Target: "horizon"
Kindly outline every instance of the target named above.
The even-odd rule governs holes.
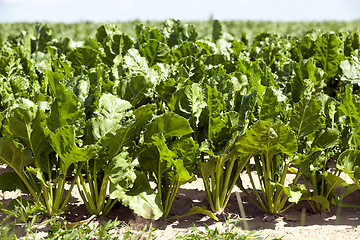
[[[311,22],[344,21],[346,22],[360,20],[360,0],[242,0],[224,0],[220,2],[213,0],[189,0],[177,1],[155,0],[150,1],[142,0],[101,0],[0,0],[0,23],[23,22],[47,22],[60,23],[93,22],[97,23],[106,22],[156,21],[160,22],[170,18],[186,22],[205,21],[212,19],[217,19],[221,21],[261,21],[284,22]]]

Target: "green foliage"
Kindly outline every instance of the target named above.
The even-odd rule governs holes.
[[[153,26],[138,24],[133,35],[115,24],[105,24],[92,30],[84,23],[84,28],[93,33],[78,39],[59,36],[56,27],[65,25],[40,24],[27,32],[0,39],[0,162],[9,165],[15,172],[0,175],[0,189],[5,191],[20,189],[39,207],[38,211],[47,216],[59,215],[69,206],[68,201],[72,190],[77,185],[84,203],[90,214],[99,216],[107,214],[118,201],[143,217],[156,219],[167,217],[180,186],[199,177],[203,180],[209,205],[213,212],[223,212],[236,182],[246,192],[239,176],[244,168],[252,181],[251,164],[255,164],[255,170],[259,178],[262,196],[252,180],[253,201],[264,211],[275,214],[302,200],[307,200],[314,211],[322,211],[337,203],[358,184],[357,154],[360,144],[359,119],[359,33],[354,30],[347,32],[308,31],[302,34],[280,35],[280,30],[245,33],[228,28],[236,22],[209,21],[207,27],[183,23],[170,18],[161,25]],[[193,207],[188,214],[200,213],[217,218],[203,207]],[[296,175],[292,185],[283,184],[290,168]],[[349,175],[355,183],[346,185],[340,177],[341,170]],[[330,159],[337,159],[337,168],[333,173],[328,167]],[[344,188],[344,194],[337,197],[334,188]],[[305,185],[296,184],[301,175]],[[242,23],[245,31],[251,23]],[[70,191],[64,191],[67,183]]]
[[[284,185],[287,172],[297,150],[296,138],[289,128],[280,123],[273,124],[263,121],[258,121],[242,135],[238,141],[238,152],[254,158],[256,171],[260,184],[260,188],[262,193],[261,197],[253,180],[253,173],[251,173],[249,161],[245,166],[246,170],[252,185],[252,190],[257,198],[255,200],[244,187],[240,178],[238,185],[243,192],[252,199],[257,206],[264,211],[271,214],[279,213],[286,210],[289,207],[283,207],[288,199],[292,203],[290,206],[299,201],[302,193],[290,185],[289,187]],[[296,183],[300,173],[300,171],[291,184]]]
[[[249,239],[259,239],[257,240],[263,239],[254,231],[250,232],[246,232],[236,225],[241,221],[237,219],[232,219],[228,218],[222,224],[221,228],[219,230],[216,226],[214,229],[210,227],[204,223],[204,231],[194,225],[188,229],[190,232],[184,235],[178,235],[171,239],[204,239],[211,240],[209,239],[218,240],[244,239],[242,240]]]

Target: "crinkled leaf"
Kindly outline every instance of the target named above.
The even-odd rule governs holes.
[[[124,65],[129,69],[130,73],[131,73],[135,75],[141,75],[146,76],[150,71],[150,69],[148,65],[145,57],[142,57],[138,51],[138,50],[131,48],[133,49],[129,49],[127,53],[124,57]]]
[[[0,162],[6,164],[12,168],[23,181],[25,181],[26,177],[25,172],[24,174],[25,169],[23,169],[27,166],[28,166],[34,162],[34,159],[29,149],[25,149],[19,144],[8,138],[0,138]],[[21,186],[23,185],[18,185]]]
[[[199,46],[196,44],[192,42],[184,42],[180,45],[176,46],[172,53],[174,57],[174,60],[177,61],[183,58],[190,56],[196,56],[199,52]]]
[[[161,176],[167,171],[171,169],[174,165],[175,161],[174,159],[176,155],[167,146],[165,142],[165,137],[163,133],[158,133],[152,135],[143,148],[143,149],[138,157],[139,163],[145,171],[155,172],[156,176]]]
[[[153,219],[158,220],[163,214],[163,212],[160,198],[159,197],[154,190],[150,187],[148,179],[140,172],[136,172],[137,177],[131,189],[126,189],[118,185],[110,184],[110,198],[117,199],[125,206],[130,208],[132,210],[138,215],[148,219]]]
[[[203,110],[206,106],[206,103],[203,89],[197,83],[193,83],[193,84],[180,89],[173,94],[171,99],[168,105],[171,110],[180,115],[192,121],[197,125],[199,121],[200,116]]]
[[[360,61],[355,57],[353,57],[353,61],[351,62],[348,60],[342,61],[340,64],[340,68],[341,68],[343,73],[341,77],[341,80],[346,83],[354,85],[360,85]]]
[[[134,112],[135,117],[135,121],[131,123],[127,126],[121,127],[114,132],[115,133],[110,132],[106,134],[106,136],[101,139],[102,146],[106,147],[108,151],[108,155],[112,158],[116,155],[122,151],[123,147],[131,148],[135,143],[145,126],[152,118],[154,113],[155,106],[150,104],[138,108]]]
[[[66,59],[70,61],[72,63],[72,67],[75,69],[77,75],[96,66],[98,56],[98,52],[91,48],[87,47],[78,47],[70,52],[66,55]]]
[[[109,132],[113,132],[114,133],[117,129],[121,127],[121,123],[125,117],[129,117],[131,114],[130,110],[133,106],[127,101],[121,99],[114,95],[110,94],[103,94],[99,100],[97,109],[94,112],[95,116],[89,120],[88,120],[87,124],[87,128],[91,133],[92,138],[97,141],[104,136]]]
[[[122,79],[117,87],[118,94],[121,98],[131,102],[132,105],[136,106],[142,102],[146,101],[146,98],[149,97],[151,91],[155,83],[151,77],[149,77],[142,75],[134,75],[130,77],[125,79]]]
[[[122,33],[121,34],[118,33],[104,37],[102,37],[103,40],[101,41],[104,49],[105,55],[104,61],[108,66],[112,66],[114,63],[114,58],[119,55],[124,56],[127,52],[128,50],[132,48],[134,43],[131,38],[127,35]],[[98,33],[101,33],[99,31],[98,29]],[[100,38],[100,34],[99,35],[99,39]]]
[[[167,112],[162,115],[154,119],[154,121],[147,126],[144,134],[144,138],[146,142],[150,142],[152,136],[158,133],[163,133],[165,137],[181,136],[186,135],[187,135],[193,132],[192,128],[191,128],[189,123],[188,120],[172,112]]]
[[[208,134],[207,138],[212,141],[216,144],[217,143],[225,140],[228,136],[227,137],[228,132],[227,125],[224,119],[223,113],[224,109],[224,106],[222,97],[221,93],[214,88],[209,87],[207,88],[208,92],[207,105],[208,115],[206,121],[208,130]]]
[[[85,119],[85,114],[80,102],[74,94],[73,92],[67,90],[63,84],[58,84],[56,87],[56,97],[51,105],[51,112],[49,117],[47,120],[47,125],[50,130],[54,132],[57,128],[62,127],[68,125],[74,125],[79,128],[84,125]]]
[[[305,97],[309,97],[314,94],[314,92],[320,91],[325,85],[324,81],[325,77],[324,71],[320,68],[317,68],[313,59],[301,60],[296,66],[294,70],[295,74],[291,79],[291,83],[292,99],[296,102],[300,101],[300,99]]]
[[[343,60],[343,56],[340,52],[341,46],[341,42],[338,36],[334,33],[325,34],[319,35],[314,43],[314,58],[317,62],[320,67],[327,73],[329,77],[333,77],[338,73],[340,62]]]
[[[113,158],[108,164],[105,169],[105,175],[108,175],[112,184],[117,185],[119,185],[124,188],[129,188],[127,187],[133,186],[132,185],[136,178],[136,176],[130,161],[128,154],[125,150]]]
[[[190,42],[194,42],[195,41],[198,34],[195,29],[194,25],[182,24],[179,20],[169,19],[164,22],[163,33],[163,34],[167,39],[167,43],[169,47],[172,47],[186,41]]]
[[[140,45],[139,50],[140,53],[146,58],[149,65],[149,66],[153,66],[157,63],[168,63],[171,61],[170,48],[165,44],[154,39],[150,39],[145,43]]]
[[[285,107],[285,103],[286,97],[279,91],[271,87],[267,87],[262,97],[262,99],[259,116],[260,120],[263,120],[273,122],[280,118],[280,113],[281,113],[286,110]]]
[[[309,179],[311,179],[314,174],[318,171],[322,171],[324,167],[324,166],[328,160],[323,151],[315,151],[317,152],[306,154],[308,155],[301,156],[302,161],[300,162],[299,167],[300,171],[303,175],[305,177]]]
[[[90,81],[84,76],[78,76],[76,77],[75,77],[66,82],[66,89],[72,91],[77,98],[84,104],[87,97],[88,97],[89,93],[90,85]]]
[[[97,147],[88,145],[81,148],[79,148],[76,144],[75,128],[71,126],[66,126],[57,129],[55,133],[50,133],[50,142],[55,152],[59,155],[60,159],[60,173],[65,174],[70,165],[77,162],[83,161],[87,161],[95,157],[97,151]]]
[[[13,139],[19,142],[31,150],[34,157],[37,162],[38,166],[42,167],[44,171],[47,165],[47,161],[46,156],[53,150],[49,144],[44,132],[45,126],[45,113],[31,101],[26,99],[21,99],[10,111],[7,118],[5,119],[3,127],[4,127],[3,135]]]
[[[346,173],[351,177],[356,179],[360,179],[360,175],[355,174],[358,172],[356,171],[360,166],[360,151],[358,150],[352,150],[348,149],[343,152],[342,152],[337,160],[336,165],[337,167]]]
[[[320,128],[324,123],[324,118],[322,114],[322,109],[323,107],[321,101],[316,100],[315,98],[307,99],[303,98],[300,102],[296,104],[295,108],[290,118],[290,126],[299,138],[306,136],[314,132]]]
[[[292,156],[296,153],[297,149],[297,144],[296,139],[294,135],[291,130],[286,127],[281,123],[272,124],[268,122],[262,121],[257,121],[250,129],[246,130],[245,134],[238,137],[236,144],[237,151],[247,154],[253,154],[269,153],[268,157],[273,156],[279,153],[283,153]]]
[[[200,155],[200,152],[198,143],[191,138],[189,137],[183,137],[179,139],[178,139],[171,143],[170,148],[176,155],[177,158],[182,160],[183,163],[186,169],[187,169],[192,173],[196,172],[196,170],[198,163]]]

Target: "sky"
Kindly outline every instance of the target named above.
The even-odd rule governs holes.
[[[150,20],[157,20],[162,21],[168,18],[172,18],[187,21],[208,20],[211,18],[221,20],[254,20],[277,21],[323,21],[327,20],[348,21],[360,19],[360,0],[0,0],[0,22],[37,22],[41,21],[54,22],[62,22],[69,23],[82,21],[103,22],[128,21],[137,20],[145,21]]]

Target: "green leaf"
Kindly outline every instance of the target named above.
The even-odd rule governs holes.
[[[98,53],[94,49],[87,47],[78,47],[70,52],[66,55],[66,59],[70,61],[72,64],[72,66],[75,70],[75,74],[78,75],[90,69],[95,67],[97,62],[98,57]]]
[[[106,36],[107,37],[104,36],[100,38],[100,33],[99,36],[99,40],[103,39],[101,42],[104,49],[105,55],[104,61],[108,66],[112,66],[114,63],[114,58],[117,56],[124,56],[127,52],[128,50],[132,48],[134,43],[128,35],[121,33],[122,34],[116,33],[115,34]]]
[[[271,87],[267,87],[262,97],[261,106],[260,108],[259,119],[271,122],[275,122],[276,120],[280,119],[280,113],[285,112],[284,107],[286,110],[285,103],[286,97],[279,91]]]
[[[167,38],[167,43],[169,47],[172,47],[186,41],[191,42],[195,42],[196,38],[198,34],[195,29],[194,25],[182,24],[179,20],[169,19],[164,22],[164,24],[163,31],[162,31],[165,38]]]
[[[329,77],[333,77],[338,74],[340,62],[343,60],[343,56],[338,49],[341,49],[341,43],[339,37],[334,33],[330,33],[326,34],[319,35],[314,43],[314,59],[323,70],[327,73]]]
[[[340,64],[340,68],[341,68],[343,73],[340,79],[344,82],[349,84],[356,85],[360,85],[360,62],[357,57],[353,57],[353,58],[351,62],[348,60],[342,61]]]
[[[129,70],[131,74],[137,75],[141,75],[145,76],[149,74],[150,73],[150,69],[147,62],[146,58],[141,56],[138,50],[131,48],[133,49],[129,49],[127,53],[124,57],[124,64]]]
[[[330,206],[330,204],[328,200],[327,201],[326,197],[320,195],[317,195],[313,196],[307,196],[300,199],[302,200],[306,200],[313,201],[319,203],[323,208],[321,209],[325,210],[325,209],[329,210]]]
[[[154,190],[152,190],[146,177],[141,173],[137,171],[137,177],[131,189],[125,189],[118,185],[110,185],[110,198],[117,199],[125,206],[130,208],[132,210],[138,215],[145,218],[149,219],[153,219],[157,220],[163,215],[163,211],[160,198],[159,197]]]
[[[49,144],[44,132],[45,128],[45,114],[42,110],[29,100],[25,99],[17,100],[17,103],[13,109],[9,109],[8,117],[5,119],[3,127],[4,129],[3,134],[7,137],[11,138],[19,142],[32,151],[34,157],[38,167],[40,167],[45,171],[47,165],[48,165],[46,157],[52,150],[51,146]]]
[[[356,167],[357,169],[360,165],[360,151],[358,150],[352,150],[348,149],[343,152],[342,152],[337,160],[336,164],[337,168],[341,169],[343,172],[347,173],[350,177],[358,179],[360,179],[360,176],[356,176],[355,174]]]
[[[132,168],[135,166],[130,163],[128,153],[125,151],[117,155],[106,168],[105,173],[109,175],[111,183],[109,188],[110,198],[113,199],[118,199],[124,206],[128,207],[140,216],[145,218],[158,219],[163,215],[161,203],[155,191],[151,189],[150,185],[143,173],[136,171]]]
[[[150,26],[143,27],[145,26],[141,23],[140,23],[135,26],[135,32],[137,40],[137,44],[141,44],[146,42],[150,40],[150,39],[154,39],[160,42],[165,43],[166,43],[166,40],[164,36],[163,35],[161,30],[155,27],[148,27]]]
[[[195,173],[199,161],[200,155],[200,151],[198,143],[191,138],[189,137],[182,137],[172,142],[170,146],[170,150],[174,152],[176,154],[176,158],[181,159],[184,165],[184,167],[192,173]]]
[[[236,143],[236,147],[237,151],[242,153],[256,155],[256,154],[267,153],[270,158],[275,155],[281,153],[287,154],[288,156],[292,156],[296,153],[297,149],[297,144],[296,139],[294,135],[291,130],[286,127],[281,123],[272,124],[268,122],[262,121],[257,121],[250,129],[246,130],[245,134],[239,137]]]
[[[90,134],[92,139],[91,143],[98,141],[102,137],[103,137],[109,132],[115,133],[118,128],[120,128],[125,118],[130,117],[132,113],[130,110],[133,106],[127,101],[121,99],[114,95],[110,94],[103,94],[100,98],[97,107],[94,112],[95,116],[87,121],[87,130],[92,132],[88,134]],[[87,136],[88,139],[90,136]]]
[[[35,39],[36,49],[37,51],[46,52],[47,47],[51,45],[52,42],[54,37],[52,32],[48,25],[43,23],[44,24],[37,24],[36,29],[36,41]]]
[[[312,144],[312,146],[322,149],[326,149],[334,147],[337,145],[339,140],[340,134],[339,130],[335,128],[325,128],[327,129],[322,129],[321,131],[317,133],[314,140]]]
[[[19,144],[8,138],[0,138],[0,163],[4,163],[11,167],[21,179],[23,183],[16,186],[23,190],[28,189],[34,197],[36,193],[32,190],[34,189],[22,188],[25,183],[27,187],[31,187],[28,182],[25,174],[25,170],[24,168],[28,166],[34,162],[34,159],[29,149],[25,149]],[[16,177],[15,177],[13,182],[17,182]],[[27,190],[24,192],[28,192]]]
[[[355,55],[355,51],[358,49],[360,49],[360,37],[358,32],[351,32],[353,33],[348,33],[348,35],[344,42],[344,55],[347,56]]]
[[[224,141],[228,136],[227,137],[228,132],[227,125],[224,119],[223,113],[224,109],[224,106],[222,97],[221,93],[214,88],[209,87],[207,88],[208,92],[207,103],[208,117],[207,122],[208,126],[208,139],[212,141],[216,144],[218,142]]]
[[[176,156],[175,153],[170,150],[167,146],[165,142],[165,137],[163,133],[155,133],[150,136],[142,150],[138,158],[140,164],[145,171],[155,172],[156,176],[161,176],[167,171],[173,167],[175,161],[174,158]]]
[[[136,177],[135,173],[131,164],[128,152],[124,151],[123,151],[113,158],[108,164],[105,168],[105,175],[109,176],[111,182],[115,185],[119,185],[124,188],[127,188],[133,185],[134,180],[135,181]]]
[[[118,95],[123,99],[124,99],[130,102],[133,106],[137,107],[137,105],[141,105],[142,102],[150,102],[145,99],[151,95],[153,87],[155,83],[151,77],[147,77],[143,75],[135,75],[120,81],[120,82],[117,88]]]
[[[176,113],[186,118],[195,123],[195,127],[199,123],[199,119],[201,114],[203,110],[206,106],[206,103],[203,89],[196,82],[191,85],[186,86],[180,89],[173,94],[171,99],[168,105],[171,110]]]
[[[65,174],[71,164],[82,161],[87,161],[95,157],[97,151],[97,147],[88,145],[80,149],[76,144],[75,128],[71,126],[66,126],[57,129],[55,133],[50,133],[50,142],[55,152],[59,155],[60,159],[60,173]]]
[[[106,136],[101,139],[101,145],[108,149],[108,155],[112,158],[123,150],[124,146],[129,148],[133,147],[141,132],[144,128],[147,123],[152,119],[154,112],[155,106],[149,104],[138,108],[134,112],[135,117],[135,121],[126,126],[121,127],[114,132],[115,133],[109,132],[106,135]]]
[[[139,50],[140,54],[141,54],[146,58],[149,65],[149,66],[153,66],[157,63],[168,63],[171,61],[170,48],[165,44],[153,39],[151,39],[147,41],[149,42],[143,43],[145,44],[140,45]]]
[[[303,156],[302,155],[300,156],[302,161],[301,161],[299,165],[299,169],[303,176],[309,179],[310,179],[317,174],[318,174],[318,171],[323,171],[324,167],[328,160],[323,151],[315,151],[317,152],[307,154]]]
[[[346,187],[350,185],[345,181],[345,180],[338,176],[329,172],[324,172],[323,174],[327,183],[329,184],[330,189],[341,187]]]
[[[207,216],[217,221],[219,221],[219,220],[211,211],[207,210],[205,206],[193,206],[188,212],[182,215],[176,216],[169,218],[170,219],[181,218],[197,214],[202,214]]]
[[[78,76],[76,77],[75,77],[66,82],[66,89],[72,91],[74,94],[82,104],[84,104],[87,97],[88,97],[89,93],[90,86],[90,82],[87,77],[88,76]]]
[[[172,52],[175,61],[179,61],[179,60],[189,56],[196,56],[199,52],[199,46],[196,44],[192,42],[184,42],[179,45],[176,46]]]
[[[0,159],[2,163],[5,163],[15,170],[19,175],[23,173],[24,167],[29,165],[34,162],[34,158],[33,158],[30,150],[26,148],[25,149],[19,144],[8,138],[0,138]]]
[[[222,28],[221,24],[219,20],[214,20],[212,24],[212,41],[215,42],[222,38],[223,33],[222,32]]]
[[[307,99],[303,98],[300,102],[296,104],[295,108],[290,118],[290,126],[293,130],[299,139],[300,138],[306,136],[314,132],[323,126],[325,120],[322,114],[322,109],[323,107],[321,101],[316,100],[315,98]]]
[[[152,136],[158,133],[163,133],[165,137],[181,136],[186,135],[187,135],[193,132],[192,128],[190,126],[189,122],[184,118],[172,112],[168,112],[154,119],[154,121],[147,126],[144,135],[144,139],[146,142],[150,142]]]
[[[67,90],[63,84],[57,84],[56,87],[56,97],[51,105],[51,111],[50,115],[47,120],[47,125],[51,131],[55,132],[54,131],[60,127],[68,125],[74,125],[79,129],[85,125],[85,114],[81,103],[74,94],[73,92]]]
[[[5,172],[0,175],[0,190],[5,191],[14,191],[18,189],[26,193],[28,193],[28,190],[26,186],[22,180],[16,172]]]
[[[289,198],[288,201],[291,202],[297,203],[301,200],[302,192],[299,190],[293,190],[289,187],[280,185],[281,184],[277,184],[281,186],[284,191],[284,192],[288,197]]]
[[[217,160],[219,157],[214,157],[214,161],[200,162],[200,166],[201,176],[203,179],[209,179],[212,174],[214,174],[215,170],[216,170],[216,166]]]
[[[324,71],[320,68],[317,68],[313,59],[309,59],[303,60],[296,65],[295,69],[295,75],[291,78],[292,86],[291,84],[292,97],[295,102],[299,102],[301,98],[314,96],[314,92],[318,92],[322,90],[326,85],[324,81],[325,77]]]
[[[48,69],[45,73],[45,78],[44,82],[48,82],[49,86],[49,91],[52,97],[55,98],[57,97],[59,90],[61,93],[62,88],[57,86],[63,84],[64,84],[64,76],[62,73],[58,72],[53,72],[49,70]]]

